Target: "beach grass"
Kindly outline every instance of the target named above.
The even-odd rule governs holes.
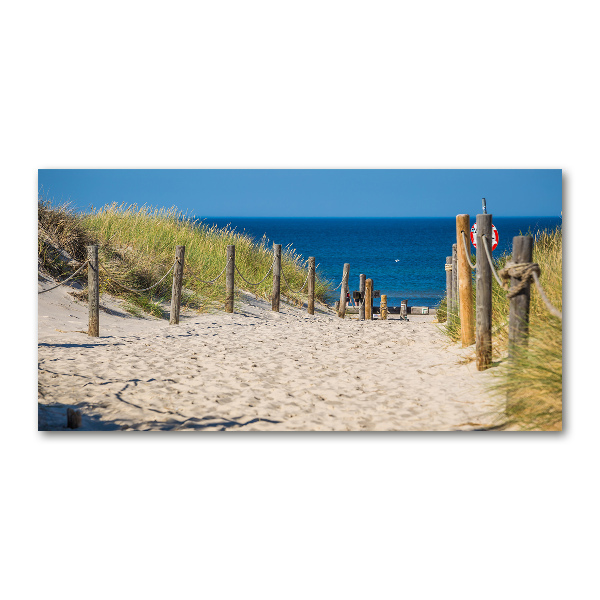
[[[515,351],[512,359],[508,359],[508,336],[509,302],[505,291],[494,278],[492,285],[492,337],[493,357],[498,367],[494,372],[494,378],[490,388],[499,398],[506,426],[527,430],[562,430],[562,321],[549,313],[538,292],[532,284],[529,327],[529,341],[527,347]],[[534,235],[533,261],[541,266],[540,282],[550,301],[558,310],[562,310],[562,228],[544,230]],[[453,341],[460,340],[460,320],[457,316],[445,323],[442,328]],[[505,254],[494,260],[494,266],[497,271],[504,267],[511,255]],[[448,301],[444,297],[437,312],[445,315]],[[475,315],[475,284],[473,280],[473,309]]]
[[[195,222],[176,208],[158,209],[147,206],[112,204],[79,216],[66,205],[53,207],[49,201],[41,198],[38,203],[38,221],[41,229],[48,229],[57,244],[75,258],[85,260],[85,244],[99,244],[100,276],[100,290],[125,299],[134,314],[138,309],[161,318],[166,316],[161,305],[171,299],[172,276],[168,276],[156,287],[146,292],[132,293],[124,288],[139,290],[153,285],[167,273],[174,263],[176,245],[185,246],[182,306],[202,311],[223,309],[225,294],[226,247],[232,243],[236,248],[235,265],[249,282],[258,283],[269,270],[273,260],[273,252],[266,238],[257,240],[228,226],[221,228],[201,222]],[[282,250],[282,270],[293,291],[301,288],[308,272],[302,256],[290,245]],[[270,274],[257,286],[247,285],[236,272],[236,287],[255,293],[258,298],[270,299],[272,291],[272,278]],[[331,286],[317,274],[315,284],[315,297],[322,302]],[[281,296],[298,305],[306,299],[306,295],[288,292],[282,280]],[[38,253],[44,266],[49,266],[50,253],[45,243],[39,243]],[[239,300],[239,288],[235,297]],[[216,277],[216,282],[207,283]]]

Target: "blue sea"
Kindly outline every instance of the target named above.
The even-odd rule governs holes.
[[[350,291],[359,290],[359,275],[363,273],[374,281],[374,289],[388,295],[388,306],[399,306],[402,300],[408,300],[408,305],[435,307],[445,293],[446,277],[444,267],[447,256],[451,256],[455,235],[455,218],[234,218],[198,218],[207,225],[214,224],[220,227],[228,225],[239,232],[244,232],[259,240],[264,236],[272,243],[282,244],[284,248],[290,245],[305,258],[315,255],[318,274],[337,286],[341,280],[344,262],[350,264]],[[563,220],[559,217],[493,217],[493,223],[499,232],[499,243],[493,255],[498,256],[511,251],[513,236],[531,233],[560,226]],[[339,290],[329,300],[339,299]],[[472,216],[471,225],[476,221]]]

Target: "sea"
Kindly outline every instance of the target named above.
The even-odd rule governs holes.
[[[359,289],[359,275],[363,273],[373,280],[373,289],[387,295],[388,306],[399,306],[402,300],[407,300],[409,306],[436,307],[445,294],[446,278],[444,265],[447,257],[452,255],[452,244],[456,242],[455,218],[258,218],[219,218],[194,219],[208,225],[215,224],[219,227],[229,226],[238,232],[248,234],[258,241],[265,236],[269,245],[275,243],[293,247],[304,259],[314,255],[317,266],[317,274],[336,287],[342,279],[344,263],[350,263],[349,292]],[[552,230],[562,225],[562,217],[492,217],[499,236],[498,246],[493,253],[494,257],[511,252],[513,237],[519,235],[534,235],[544,230]],[[339,298],[339,289],[327,299],[332,303]],[[476,221],[472,217],[471,226]]]

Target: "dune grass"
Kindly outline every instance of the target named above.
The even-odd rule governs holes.
[[[505,292],[494,279],[492,286],[492,335],[493,357],[498,366],[491,389],[500,398],[506,425],[528,430],[562,430],[562,321],[549,313],[532,283],[528,347],[515,351],[513,359],[507,359],[509,303]],[[534,237],[533,262],[540,264],[540,281],[550,301],[557,309],[562,310],[562,228],[540,232]],[[448,319],[443,328],[447,335],[456,342],[460,339],[460,320],[457,315],[454,319]],[[504,255],[494,260],[496,271],[504,267],[511,255]],[[441,322],[446,315],[447,301],[445,297],[440,304],[438,312]],[[475,315],[475,284],[473,280],[473,309]]]
[[[122,288],[140,289],[147,288],[160,280],[173,264],[177,245],[185,245],[185,262],[183,282],[182,305],[200,311],[223,309],[225,293],[225,274],[212,284],[206,282],[218,276],[226,265],[226,245],[234,244],[236,248],[236,266],[248,281],[255,283],[262,279],[272,265],[273,253],[266,237],[258,241],[229,227],[220,228],[202,223],[194,223],[183,213],[175,208],[163,209],[134,205],[110,205],[81,216],[76,215],[64,205],[53,209],[47,201],[40,200],[38,220],[42,229],[56,221],[63,224],[54,228],[57,243],[75,257],[85,260],[85,244],[99,244],[100,276],[101,291],[127,299],[132,313],[141,310],[162,318],[167,316],[160,303],[170,302],[172,279],[169,275],[154,289],[141,293],[132,293]],[[293,290],[300,288],[306,279],[307,271],[303,258],[289,245],[282,252],[282,269]],[[272,288],[271,274],[258,286],[249,286],[236,274],[236,299],[239,299],[239,289],[247,290],[264,299],[270,299]],[[315,285],[315,298],[324,300],[330,285],[317,275]],[[305,301],[306,295],[288,293],[282,280],[281,296],[298,304]]]

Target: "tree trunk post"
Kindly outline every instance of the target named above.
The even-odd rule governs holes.
[[[359,279],[359,291],[361,295],[361,298],[359,302],[359,320],[365,320],[365,298],[366,278],[365,274],[360,274]]]
[[[447,301],[446,314],[446,322],[449,323],[451,322],[452,305],[453,296],[452,298],[452,256],[446,256],[446,265],[445,269],[446,275],[446,297]]]
[[[453,244],[452,249],[452,319],[453,323],[457,322],[459,305],[458,298],[459,300],[458,285],[458,271],[457,248],[457,244]]]
[[[466,252],[465,243],[463,240],[463,231],[468,240],[470,235],[470,220],[468,214],[461,214],[456,217],[457,252],[458,272],[459,306],[461,325],[461,339],[463,348],[471,345],[475,342],[474,319],[472,297],[472,276]]]
[[[226,269],[226,289],[225,308],[225,312],[230,313],[234,313],[234,300],[235,278],[235,245],[228,245],[226,257],[227,262]]]
[[[381,295],[380,310],[380,316],[381,320],[387,320],[388,311],[387,302],[387,297],[386,293]]]
[[[184,264],[185,246],[177,246],[176,247],[176,253],[175,257],[176,261],[174,269],[172,287],[171,307],[170,312],[170,324],[179,324],[179,323],[182,289]]]
[[[349,263],[345,263],[343,269],[343,275],[340,296],[340,303],[338,311],[338,316],[341,318],[345,318],[345,314],[346,310],[348,289],[348,284],[350,265]]]
[[[530,296],[530,283],[528,281],[524,288],[517,294],[509,300],[509,357],[514,357],[515,352],[517,347],[528,346],[529,322]],[[517,263],[531,263],[533,256],[533,237],[529,236],[515,236],[513,239],[513,245],[512,262]],[[511,287],[515,286],[522,280],[511,277]]]
[[[280,290],[281,268],[281,244],[273,244],[274,261],[273,270],[273,279],[272,302],[272,311],[279,312],[280,308]]]
[[[492,214],[477,214],[476,219],[477,226],[476,243],[476,366],[479,371],[485,370],[491,366],[492,358],[492,274],[491,269],[484,245],[487,244],[491,255],[492,219]]]
[[[89,245],[87,249],[89,263],[88,268],[88,294],[89,314],[88,335],[92,337],[99,337],[99,272],[98,249],[98,245]]]
[[[365,307],[365,320],[372,320],[372,302],[373,280],[371,279],[366,279],[365,286],[365,297],[364,301]]]
[[[315,257],[308,257],[308,267],[309,271],[308,278],[308,290],[307,311],[309,315],[314,315],[315,291]]]

